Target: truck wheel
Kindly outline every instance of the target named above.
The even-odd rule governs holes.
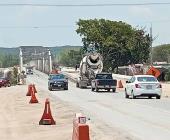
[[[156,99],[160,99],[162,97],[158,95],[157,94]]]
[[[111,90],[114,92],[116,92],[116,88],[115,88]]]
[[[65,87],[64,90],[68,90],[68,87]]]
[[[79,88],[79,84],[80,83],[76,82],[76,87]]]
[[[99,91],[100,90],[96,87],[95,89],[97,93]]]
[[[50,90],[48,91],[52,91],[52,87],[47,88]]]
[[[96,88],[92,88],[91,86],[91,91],[94,91],[95,89]]]

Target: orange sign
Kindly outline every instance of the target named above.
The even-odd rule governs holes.
[[[151,67],[147,72],[148,75],[152,75],[156,77],[157,79],[159,77],[161,73],[160,72],[160,71],[152,66]]]

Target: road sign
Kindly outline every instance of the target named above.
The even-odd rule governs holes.
[[[152,75],[156,77],[157,79],[159,77],[161,73],[160,72],[159,70],[152,66],[151,67],[147,72],[148,75]]]

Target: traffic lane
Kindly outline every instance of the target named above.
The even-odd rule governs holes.
[[[169,91],[167,90],[170,89],[166,87],[168,87],[168,84],[162,84],[163,86],[163,91],[161,101],[154,100],[156,99],[154,98],[148,101],[147,98],[146,96],[146,98],[144,97],[137,98],[137,99],[133,101],[137,104],[145,105],[151,108],[151,109],[156,107],[156,108],[161,110],[161,111],[165,110],[163,111],[169,111],[170,109],[170,99],[165,96],[166,94],[167,96]],[[76,73],[73,73],[63,72],[73,79],[76,79],[73,77],[78,77],[78,73],[74,72]],[[122,89],[118,88],[117,91],[122,94],[124,98],[125,95],[124,90],[124,88]],[[118,79],[122,81],[123,85],[125,85],[125,80],[120,79]],[[114,74],[113,76],[117,78],[119,77],[116,77],[117,75],[118,74]],[[131,76],[127,76],[128,78]],[[123,76],[122,74],[121,76]]]
[[[129,130],[131,135],[138,137],[141,139],[146,139],[144,138],[148,137],[152,140],[152,139],[157,140],[166,139],[170,138],[170,122],[169,115],[168,115],[170,112],[161,111],[158,109],[151,108],[150,106],[145,105],[141,105],[141,104],[140,100],[144,100],[143,99],[133,100],[122,98],[123,94],[111,94],[103,94],[103,92],[99,93],[91,92],[90,89],[79,89],[74,87],[74,82],[73,85],[70,85],[70,92],[67,93],[71,95],[72,96],[66,96],[64,95],[66,94],[53,92],[54,95],[64,100],[72,103],[78,106],[79,106],[88,112],[89,112],[90,116],[93,116],[93,119],[98,119],[103,121],[109,125],[113,127],[117,127],[121,130],[123,127],[123,131]],[[157,101],[157,103],[161,104],[161,100],[155,100],[157,99],[151,101]],[[149,102],[152,100],[145,100]],[[72,95],[75,94],[75,96]]]
[[[107,92],[103,94],[103,92],[99,93],[91,92],[90,89],[79,89],[75,87],[75,83],[70,82],[69,85],[69,90],[67,91],[56,91],[50,92],[54,95],[65,101],[69,102],[75,105],[79,106],[84,110],[93,116],[93,119],[97,118],[112,126],[113,127],[117,127],[125,130],[130,130],[130,133],[142,139],[149,137],[156,140],[170,138],[169,130],[170,130],[169,126],[170,126],[169,112],[165,112],[163,108],[161,113],[159,108],[152,108],[148,105],[143,104],[143,99],[132,100],[130,99],[125,99],[122,94],[117,94],[113,93],[109,94]],[[154,99],[152,100],[145,100],[145,102],[149,102],[156,101],[157,104],[161,104],[165,100],[158,100]],[[47,81],[43,84],[45,85]]]

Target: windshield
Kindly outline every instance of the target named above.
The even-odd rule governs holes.
[[[154,77],[139,77],[136,79],[140,82],[157,82],[157,79]]]
[[[66,77],[62,74],[58,74],[60,75],[50,75],[50,79],[52,80],[59,79],[64,79]]]

